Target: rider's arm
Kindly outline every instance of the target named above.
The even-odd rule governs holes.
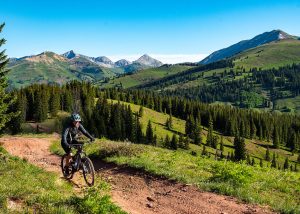
[[[69,128],[66,128],[63,133],[62,138],[63,138],[63,142],[67,145],[69,145],[68,141],[67,140],[67,136],[69,132]]]
[[[90,135],[91,134],[87,132],[82,125],[81,123],[78,129],[79,129],[84,135],[92,140],[95,139]]]

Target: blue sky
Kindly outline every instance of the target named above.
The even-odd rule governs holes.
[[[299,22],[300,18],[300,1],[267,0],[235,1],[231,0],[223,1],[208,0],[204,1],[189,0],[181,1],[158,0],[150,1],[94,1],[90,0],[80,1],[59,0],[43,1],[34,0],[12,1],[1,1],[0,14],[0,22],[6,22],[6,26],[2,35],[8,40],[5,46],[7,54],[11,57],[19,57],[39,53],[47,50],[62,53],[72,49],[76,52],[91,56],[108,56],[115,60],[119,58],[125,58],[132,59],[142,54],[147,53],[160,59],[164,62],[174,61],[195,61],[214,51],[228,46],[241,40],[252,38],[258,34],[275,29],[281,29],[291,34],[300,36]]]

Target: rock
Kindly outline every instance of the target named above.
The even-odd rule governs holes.
[[[147,203],[147,207],[149,208],[153,208],[153,204],[151,203]]]
[[[148,196],[147,199],[149,201],[156,201],[154,199]]]

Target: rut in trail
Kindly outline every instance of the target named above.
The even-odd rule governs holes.
[[[97,174],[105,180],[110,183],[111,187],[112,200],[126,212],[134,214],[151,214],[155,213],[164,214],[197,214],[201,213],[216,214],[229,214],[274,213],[267,208],[242,203],[232,197],[219,195],[208,192],[204,192],[191,185],[185,185],[127,167],[123,167],[97,160],[94,163]],[[26,159],[31,163],[40,167],[48,171],[52,171],[57,172],[60,177],[62,176],[60,170],[60,157],[50,153],[49,149],[52,140],[58,139],[57,134],[50,138],[6,137],[0,138],[0,140],[7,151],[13,155]],[[73,180],[75,188],[80,188],[85,185],[83,179],[77,174]]]

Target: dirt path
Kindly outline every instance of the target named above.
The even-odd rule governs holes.
[[[152,213],[173,214],[197,214],[201,213],[216,214],[230,214],[241,213],[245,214],[256,213],[273,213],[269,209],[238,202],[235,198],[231,197],[218,195],[213,193],[203,192],[193,186],[185,185],[152,175],[127,167],[121,167],[114,164],[109,164],[102,161],[94,161],[95,168],[100,176],[112,186],[111,195],[112,193],[112,200],[124,210],[133,214],[154,214]],[[5,137],[0,139],[5,149],[13,155],[25,158],[30,162],[46,170],[60,173],[60,157],[50,153],[49,148],[51,141],[59,137],[54,135],[50,138]],[[81,175],[77,175],[74,180],[75,188],[79,188],[85,183],[80,179]]]

